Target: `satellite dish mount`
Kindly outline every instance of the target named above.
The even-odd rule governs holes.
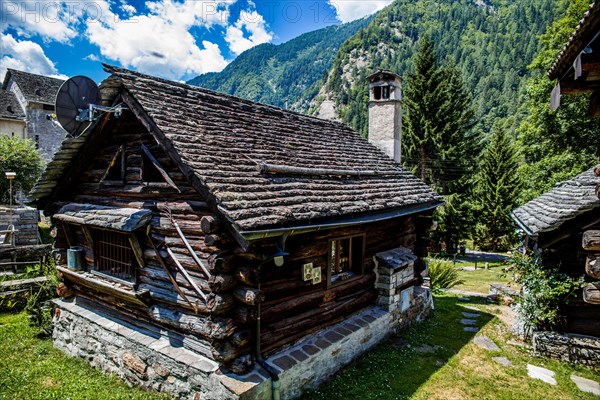
[[[62,84],[57,94],[55,103],[56,117],[61,126],[73,137],[79,136],[86,132],[91,126],[102,114],[109,113],[114,113],[115,117],[120,117],[122,111],[128,109],[123,103],[110,107],[100,105],[100,93],[98,87],[90,78],[83,76],[76,76],[69,79]]]

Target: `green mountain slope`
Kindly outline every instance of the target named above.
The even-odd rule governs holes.
[[[373,17],[368,17],[353,22],[325,28],[307,33],[280,45],[262,44],[244,52],[233,61],[221,72],[204,74],[192,79],[187,83],[195,85],[259,102],[285,107],[300,111],[307,111],[310,102],[316,95],[319,89],[321,80],[331,67],[334,57],[342,44],[360,29],[368,25]]]
[[[406,75],[419,38],[426,32],[430,35],[441,58],[455,63],[460,70],[467,85],[474,98],[480,130],[488,131],[494,117],[506,117],[516,114],[518,107],[518,96],[524,77],[528,75],[527,67],[539,50],[538,37],[555,18],[565,10],[567,1],[563,0],[438,0],[398,0],[378,13],[368,27],[363,28],[341,46],[328,76],[311,111],[323,116],[323,101],[329,108],[333,104],[338,115],[343,120],[361,133],[366,135],[367,125],[367,104],[368,98],[366,76],[378,68],[390,69],[402,75]]]

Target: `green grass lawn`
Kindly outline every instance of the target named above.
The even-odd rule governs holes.
[[[474,334],[463,331],[463,326],[457,321],[462,317],[461,312],[466,311],[456,296],[446,295],[435,298],[435,315],[404,335],[404,340],[412,347],[398,348],[392,339],[381,344],[371,352],[337,374],[334,379],[304,396],[304,400],[389,399],[438,399],[442,400],[461,399],[504,399],[508,400],[519,399],[597,399],[597,397],[579,391],[569,378],[572,373],[591,379],[600,379],[599,373],[582,367],[533,357],[525,350],[505,343],[511,337],[507,327],[496,315],[501,312],[501,307],[473,299],[469,305],[475,305],[481,310],[479,319],[483,334],[488,335],[502,350],[498,352],[485,351],[470,342]],[[526,367],[527,363],[549,368],[556,372],[557,387],[527,377]],[[493,356],[505,356],[513,363],[513,367],[504,367],[492,360]],[[419,353],[415,349],[424,344],[439,346],[433,353]]]
[[[89,366],[85,360],[70,357],[53,348],[51,338],[40,339],[36,335],[36,331],[28,325],[28,319],[26,313],[10,314],[2,313],[0,317],[0,399],[22,400],[51,399],[69,400],[82,399],[138,399],[150,400],[171,398],[164,395],[153,394],[137,388],[130,388],[118,378],[104,373]]]
[[[497,317],[505,308],[474,297],[470,303],[460,303],[457,296],[443,295],[435,298],[436,309],[433,316],[402,336],[383,342],[372,351],[339,373],[330,382],[304,396],[304,400],[395,399],[494,399],[505,400],[522,399],[598,399],[592,395],[580,392],[569,378],[572,373],[591,379],[600,379],[600,373],[586,368],[532,357],[526,350],[506,344],[511,337],[507,326]],[[170,397],[129,387],[118,378],[91,368],[86,361],[69,357],[52,347],[52,340],[38,338],[34,329],[29,327],[27,317],[24,313],[12,314],[0,314],[0,399],[166,399]],[[491,338],[501,349],[498,353],[484,350],[471,343],[474,333],[463,332],[463,327],[458,321],[462,316],[466,304],[477,307],[481,315],[478,320],[484,334]],[[557,387],[527,377],[526,368],[527,363],[549,368],[556,372]],[[506,356],[515,365],[504,367],[494,362],[492,356]],[[416,349],[425,344],[436,347],[432,353],[419,353]]]
[[[461,270],[459,274],[460,278],[465,282],[452,288],[455,289],[473,292],[488,293],[490,284],[495,283],[500,283],[511,287],[516,290],[520,289],[513,283],[511,285],[511,280],[509,276],[503,276],[502,273],[504,264],[500,262],[490,264],[487,270],[480,264],[476,270]],[[457,267],[462,267],[462,264],[457,263]]]

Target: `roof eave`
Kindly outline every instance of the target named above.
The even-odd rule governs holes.
[[[354,226],[369,223],[383,221],[395,218],[419,213],[434,209],[443,204],[443,201],[434,201],[413,206],[405,207],[398,209],[388,210],[374,214],[370,214],[346,217],[322,223],[300,225],[251,230],[239,230],[239,235],[249,242],[262,239],[294,235],[324,230]]]
[[[538,236],[539,232],[536,232],[532,231],[522,220],[521,222],[520,218],[513,212],[510,213],[510,215],[513,220],[517,225],[520,228],[525,232],[527,236],[535,240]]]
[[[572,66],[573,59],[580,53],[597,37],[597,31],[600,26],[600,4],[592,3],[580,22],[550,68],[547,74],[550,80],[561,79],[567,73]],[[577,41],[581,41],[588,33],[593,34],[596,33],[592,39],[584,42],[576,43]]]

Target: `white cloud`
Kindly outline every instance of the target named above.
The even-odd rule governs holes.
[[[100,58],[95,54],[90,54],[83,58],[86,60],[89,60],[95,62],[99,62],[100,60]]]
[[[0,12],[2,16],[0,25],[3,32],[9,27],[13,28],[19,36],[29,38],[39,34],[45,40],[52,40],[65,43],[77,35],[77,31],[74,25],[77,22],[71,17],[73,5],[67,2],[49,0],[21,1],[8,0],[2,2]]]
[[[227,27],[225,39],[228,43],[231,51],[237,54],[239,54],[248,49],[262,43],[270,42],[274,36],[268,31],[263,17],[255,11],[241,11],[239,18],[234,25]],[[243,36],[245,32],[248,33],[248,37]]]
[[[47,57],[39,44],[28,40],[23,40],[19,41],[9,34],[0,34],[0,47],[2,50],[2,57],[0,60],[0,76],[3,80],[7,68],[11,68],[25,71],[37,74],[46,75],[64,79],[68,78],[65,75],[59,74],[57,69],[53,62]]]
[[[33,45],[37,42],[55,41],[70,45],[72,39],[84,36],[93,44],[98,46],[99,51],[85,59],[95,60],[100,57],[116,61],[124,66],[173,79],[179,79],[183,76],[221,70],[228,64],[216,43],[194,36],[199,28],[222,30],[232,53],[238,54],[255,45],[271,41],[274,35],[268,31],[264,18],[256,11],[253,1],[248,2],[249,10],[241,12],[240,17],[232,26],[228,26],[231,6],[238,0],[156,0],[144,3],[143,9],[131,0],[43,0],[29,1],[3,0],[1,6],[2,17],[1,26],[3,34],[10,28],[15,42]],[[31,65],[14,54],[6,57],[7,62]],[[44,56],[45,65],[54,67],[53,73],[57,73],[53,63],[46,57],[38,44],[38,53]]]
[[[172,79],[178,79],[185,75],[219,71],[225,67],[227,63],[216,44],[206,40],[202,41],[200,46],[190,31],[191,27],[202,26],[224,25],[228,19],[222,13],[228,14],[227,9],[210,8],[217,3],[188,0],[181,3],[176,3],[169,1],[158,1],[145,4],[151,12],[145,15],[136,14],[121,20],[113,14],[108,3],[103,2],[101,19],[86,21],[86,34],[90,42],[98,46],[102,56],[115,60],[125,66],[132,67],[140,71],[163,76]]]
[[[359,0],[361,1],[353,0],[327,0],[330,6],[336,9],[338,18],[343,22],[349,22],[374,13],[380,10],[394,1],[395,0]]]

